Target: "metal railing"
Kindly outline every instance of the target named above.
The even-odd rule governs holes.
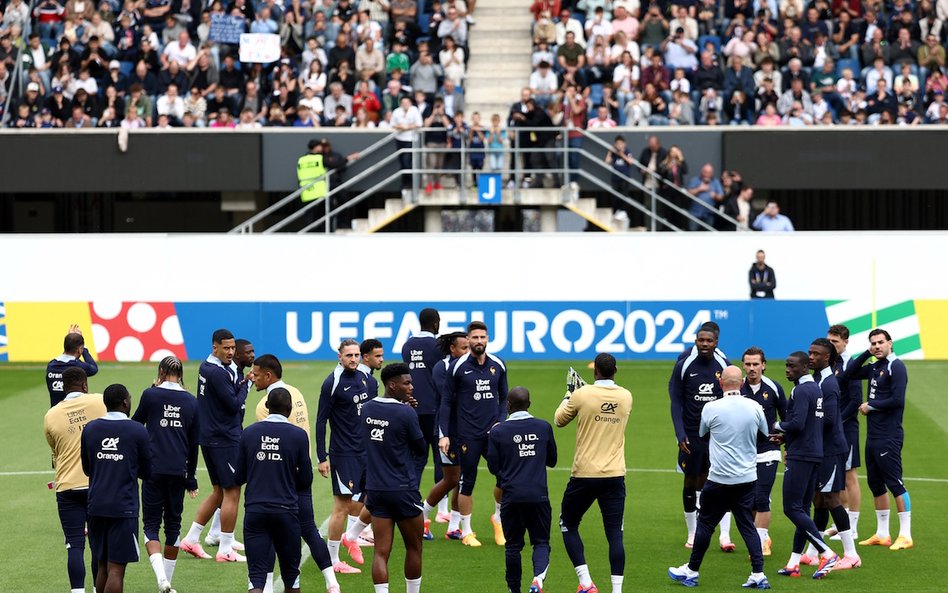
[[[299,198],[304,191],[321,181],[325,181],[327,188],[327,193],[325,197],[326,207],[328,214],[331,196],[339,190],[343,190],[350,187],[361,178],[362,173],[344,182],[336,188],[332,188],[330,184],[331,177],[339,171],[334,169],[326,172],[321,176],[316,178],[240,224],[228,233],[233,234],[239,234],[252,233],[254,226]],[[384,136],[360,152],[360,160],[391,144],[395,133]],[[319,204],[319,200],[308,203],[301,209],[291,214],[265,232],[275,231],[303,215],[308,210]],[[372,166],[366,171],[373,171]],[[325,232],[329,232],[328,224]]]
[[[564,128],[507,128],[508,145],[503,149],[501,169],[472,169],[469,160],[472,150],[462,141],[459,148],[425,145],[426,134],[445,131],[439,128],[415,130],[411,147],[395,150],[354,175],[331,187],[329,181],[332,171],[291,193],[234,228],[230,233],[251,233],[267,218],[296,201],[305,190],[323,179],[327,184],[327,193],[321,198],[324,214],[306,223],[296,233],[311,232],[322,226],[325,233],[331,232],[333,220],[342,213],[364,202],[404,176],[411,176],[410,188],[402,189],[401,196],[410,204],[425,206],[426,199],[423,178],[439,180],[442,176],[458,179],[456,205],[466,205],[471,192],[465,179],[482,174],[499,174],[510,183],[506,191],[516,206],[523,202],[524,180],[552,177],[562,194],[562,204],[575,203],[579,196],[569,182],[571,178],[584,180],[585,184],[627,205],[644,216],[652,232],[662,228],[682,232],[680,225],[662,215],[660,209],[673,213],[693,227],[714,232],[718,230],[713,223],[719,221],[736,227],[737,221],[655,172],[634,158],[631,163],[641,175],[641,180],[635,173],[623,174],[589,151],[598,148],[611,150],[613,146],[594,134],[581,129],[583,144],[591,141],[592,147],[569,145],[568,130]],[[267,233],[278,232],[310,213],[321,203],[318,199],[304,205],[260,232]],[[520,133],[555,135],[545,146],[521,147],[519,143]],[[649,206],[614,188],[608,181],[611,175],[648,198]],[[428,167],[424,165],[432,154],[454,157],[457,167]],[[394,132],[375,142],[361,153],[360,160],[394,141]],[[387,167],[398,164],[404,154],[411,154],[412,167],[399,169],[383,177],[378,174]],[[485,166],[493,151],[487,147],[475,149],[484,155]],[[570,167],[570,156],[586,159],[575,169]],[[333,197],[355,194],[333,208]],[[548,166],[536,168],[534,160],[538,155]],[[707,211],[711,222],[696,214]],[[654,187],[644,181],[650,178],[655,181]]]
[[[23,64],[25,53],[28,49],[27,41],[32,30],[33,11],[37,0],[31,0],[26,2],[30,16],[22,28],[20,38],[13,43],[17,51],[17,59],[13,69],[9,73],[9,88],[4,89],[7,97],[5,108],[0,120],[0,128],[5,128],[11,115],[11,106],[18,104],[21,96],[25,94],[24,73]]]

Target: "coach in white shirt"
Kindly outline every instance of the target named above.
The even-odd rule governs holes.
[[[728,366],[722,373],[720,381],[724,394],[722,398],[706,404],[702,411],[699,427],[699,437],[710,436],[710,469],[707,481],[702,491],[697,530],[690,561],[682,566],[668,568],[668,574],[672,579],[690,587],[698,585],[698,571],[705,553],[708,548],[715,528],[726,512],[731,512],[750,554],[752,571],[743,588],[769,589],[770,585],[763,573],[763,559],[760,540],[755,529],[752,513],[757,475],[757,433],[770,434],[763,408],[758,403],[741,395],[742,373],[736,366]]]

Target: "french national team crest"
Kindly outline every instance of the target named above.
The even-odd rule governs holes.
[[[766,391],[764,391],[763,394],[763,399],[766,401],[769,397],[769,393]]]
[[[491,374],[494,375],[496,374],[496,371],[495,367],[491,366],[490,369],[489,368]]]

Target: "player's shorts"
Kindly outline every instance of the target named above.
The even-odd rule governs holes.
[[[770,512],[771,508],[771,495],[778,470],[779,461],[769,461],[757,463],[757,477],[753,510],[756,512]]]
[[[366,507],[373,517],[390,519],[396,522],[416,517],[422,513],[424,509],[419,491],[390,491],[372,490],[367,493]]]
[[[453,438],[449,438],[449,446],[447,455],[439,450],[438,455],[442,466],[460,466],[460,447],[457,438]]]
[[[847,454],[838,454],[824,458],[817,471],[817,479],[816,492],[825,493],[839,492],[845,489],[845,469]]]
[[[234,477],[236,459],[239,453],[237,445],[224,447],[201,447],[203,456],[211,484],[226,489],[237,487]]]
[[[353,496],[361,494],[364,488],[366,473],[366,459],[363,457],[334,455],[329,458],[332,483],[332,491],[334,496]]]
[[[142,523],[146,541],[159,541],[159,528],[164,521],[165,545],[174,546],[180,535],[185,493],[185,478],[180,476],[160,475],[155,475],[143,482],[141,494],[142,506]]]
[[[275,557],[279,559],[280,573],[283,580],[285,589],[298,588],[299,570],[301,555],[300,536],[300,522],[296,512],[288,511],[277,513],[263,513],[250,511],[244,514],[244,543],[246,551],[248,579],[252,588],[264,589],[268,572],[274,572]]]
[[[679,449],[678,462],[678,469],[687,476],[705,476],[709,473],[710,463],[708,448],[708,443],[699,437],[688,435],[690,453],[685,453]]]
[[[625,480],[622,476],[606,478],[581,478],[571,477],[563,495],[560,518],[560,527],[562,531],[574,530],[578,529],[583,517],[594,502],[598,502],[604,525],[622,528],[626,493]]]
[[[847,471],[861,467],[861,459],[859,443],[859,428],[857,423],[854,429],[844,429],[846,441],[849,446],[849,452],[847,456],[845,468]]]
[[[459,485],[459,493],[463,495],[470,496],[473,492],[475,486],[479,461],[482,457],[486,459],[488,444],[487,437],[475,439],[458,439],[458,456],[461,473]]]
[[[89,538],[92,555],[99,563],[109,562],[119,564],[138,562],[140,553],[138,533],[138,521],[137,517],[120,518],[89,516]]]
[[[88,489],[80,489],[78,490],[65,490],[56,493],[57,506],[66,546],[72,548],[84,549],[86,540],[87,513],[88,501]]]
[[[902,463],[901,456],[902,442],[898,440],[892,441],[867,441],[865,449],[867,481],[873,496],[880,496],[885,495],[887,490],[894,496],[898,497],[906,492],[902,477]]]

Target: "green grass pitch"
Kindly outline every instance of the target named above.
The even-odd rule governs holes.
[[[947,362],[908,362],[909,382],[905,422],[904,474],[913,499],[915,549],[898,553],[880,548],[860,548],[864,564],[861,569],[835,573],[820,583],[807,578],[813,569],[804,569],[804,579],[783,579],[775,573],[788,557],[792,527],[780,512],[780,477],[775,488],[773,525],[774,553],[764,568],[776,590],[894,591],[943,592],[940,551],[948,529],[948,514],[938,505],[948,500],[948,471],[942,462],[948,446],[948,403],[939,380],[946,378]],[[0,365],[0,403],[3,407],[2,430],[0,541],[0,591],[62,592],[68,590],[63,542],[53,493],[45,486],[51,478],[48,449],[42,434],[42,418],[48,403],[42,365]],[[676,447],[670,421],[666,388],[671,362],[621,362],[618,382],[633,391],[634,405],[627,433],[628,494],[625,524],[626,592],[676,591],[680,586],[667,579],[666,568],[687,561],[681,503],[681,477],[675,473]],[[436,540],[425,543],[423,589],[430,592],[505,592],[503,550],[494,544],[488,515],[492,511],[491,480],[484,471],[476,489],[473,525],[485,547],[474,549],[444,539],[445,525],[432,523]],[[549,420],[564,391],[565,370],[570,363],[591,379],[584,362],[512,362],[509,366],[509,385],[526,385],[533,394],[532,414]],[[245,592],[247,580],[245,565],[222,565],[181,555],[173,582],[179,593]],[[726,555],[712,547],[701,570],[701,591],[737,591],[749,572],[746,552],[735,527],[731,529],[738,552]],[[156,365],[104,364],[89,386],[99,393],[110,383],[122,382],[131,388],[134,407],[141,390],[152,382]],[[592,510],[583,523],[582,531],[593,578],[604,593],[610,590],[608,559],[598,511]],[[312,422],[318,387],[332,366],[328,363],[290,363],[285,366],[285,381],[300,388],[308,398]],[[560,455],[558,467],[548,473],[555,522],[574,450],[574,428],[556,429]],[[576,579],[554,524],[552,535],[552,562],[544,591],[555,593],[575,592]],[[126,592],[151,592],[157,587],[147,560],[128,567]],[[371,549],[367,549],[363,574],[339,576],[343,592],[371,592]],[[329,483],[317,475],[314,492],[318,522],[328,516],[331,500]],[[863,473],[863,501],[859,535],[866,538],[875,528],[875,517]],[[323,579],[310,559],[303,570],[303,590],[308,593],[323,591]],[[391,564],[391,591],[405,591],[401,573],[402,547],[397,540]],[[183,528],[190,524],[197,503],[187,500]],[[782,364],[772,361],[770,376],[784,383]],[[188,364],[186,380],[193,387],[196,375],[196,364]],[[198,475],[204,493],[209,486],[205,472]],[[895,536],[899,525],[893,509],[891,527]],[[525,579],[529,571],[529,547],[524,556]],[[430,471],[423,482],[423,489],[431,485]]]

